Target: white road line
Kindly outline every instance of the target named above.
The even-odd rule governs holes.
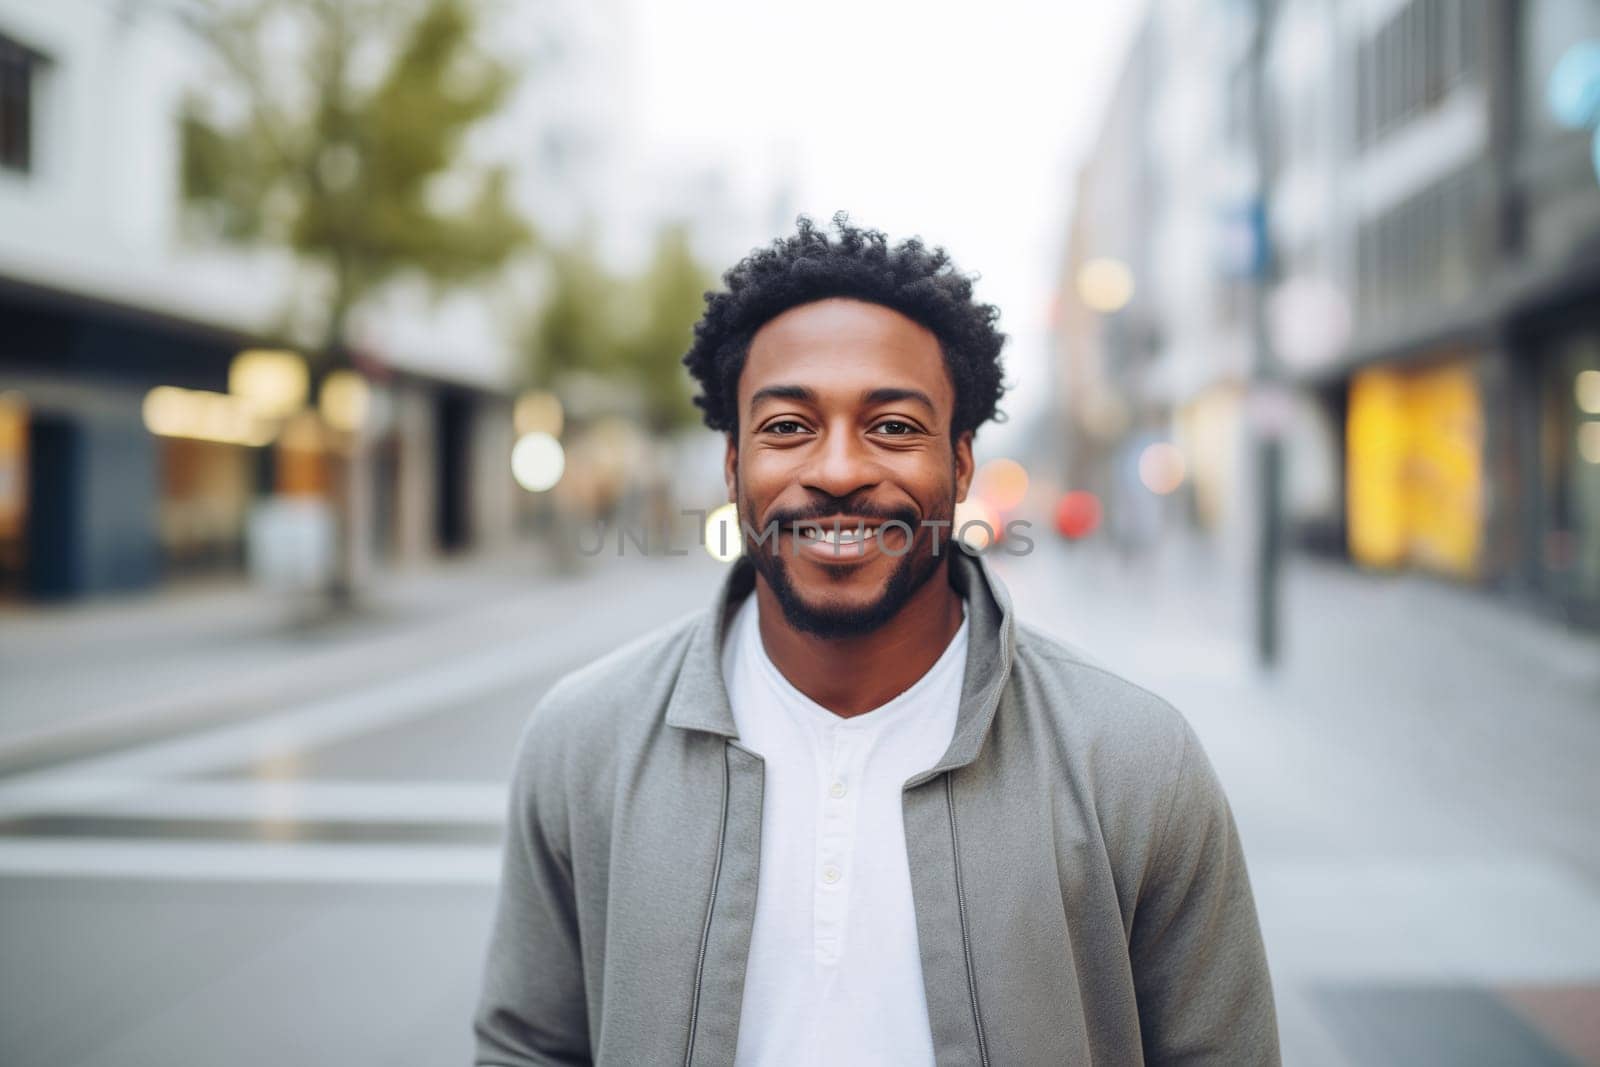
[[[411,846],[319,843],[139,842],[111,839],[44,838],[0,840],[0,876],[53,877],[216,882],[494,886],[499,882],[500,850],[485,846]]]
[[[70,778],[13,786],[0,797],[0,815],[15,817],[40,814],[178,820],[208,819],[393,824],[499,825],[506,814],[507,790],[503,785],[473,782],[383,782],[304,780],[193,781],[85,780]]]
[[[440,667],[398,677],[345,694],[309,702],[288,711],[179,738],[142,745],[126,751],[6,779],[0,786],[0,811],[17,788],[67,778],[119,781],[179,776],[283,756],[421,716],[505,688],[567,662],[582,647],[579,641],[504,646]],[[537,694],[529,691],[530,710]]]

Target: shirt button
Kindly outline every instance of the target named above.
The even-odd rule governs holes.
[[[833,798],[838,799],[844,797],[847,791],[845,783],[841,781],[834,781],[829,790],[829,795]]]
[[[822,878],[825,883],[830,884],[835,884],[841,879],[841,871],[836,866],[828,865],[822,869]]]

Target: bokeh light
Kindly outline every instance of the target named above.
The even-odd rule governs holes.
[[[1575,44],[1566,51],[1553,70],[1547,83],[1546,100],[1549,111],[1556,122],[1570,129],[1586,129],[1600,123],[1600,41],[1586,40]]]
[[[1591,369],[1580,372],[1575,378],[1575,400],[1580,410],[1586,414],[1600,415],[1600,370]]]
[[[715,559],[721,562],[730,562],[738,558],[744,551],[736,504],[728,502],[710,511],[705,522],[705,550]]]
[[[1285,282],[1274,290],[1269,301],[1268,324],[1274,349],[1286,362],[1298,366],[1322,365],[1342,352],[1350,338],[1352,322],[1349,302],[1341,290],[1325,279],[1314,277],[1296,277]]]
[[[1090,491],[1077,490],[1064,493],[1058,502],[1055,514],[1056,529],[1063,536],[1071,540],[1076,540],[1088,536],[1099,526],[1101,519],[1101,507],[1098,497]]]
[[[240,352],[229,366],[229,392],[250,404],[262,416],[273,418],[286,418],[302,408],[306,403],[309,387],[309,374],[304,360],[294,351],[253,349]]]
[[[1076,283],[1078,294],[1085,306],[1097,312],[1112,313],[1120,310],[1130,302],[1135,290],[1135,282],[1131,271],[1127,265],[1118,260],[1107,258],[1095,258],[1084,263],[1077,274]]]
[[[331,373],[324,381],[320,392],[319,409],[328,426],[343,432],[353,433],[362,428],[367,418],[371,402],[371,391],[364,377],[355,371],[339,370]]]
[[[1026,470],[1019,462],[1008,458],[1000,458],[986,462],[980,467],[975,479],[975,489],[980,498],[998,512],[1008,512],[1020,505],[1027,493],[1029,480]]]
[[[1141,452],[1138,463],[1140,481],[1148,490],[1158,495],[1166,495],[1176,491],[1182,484],[1187,470],[1182,452],[1174,445],[1168,442],[1156,442],[1149,445]]]
[[[542,390],[531,390],[520,394],[515,403],[513,411],[514,428],[518,436],[536,432],[541,432],[559,439],[564,427],[564,410],[558,397],[553,393]]]
[[[262,446],[272,442],[276,432],[275,427],[246,402],[230,394],[162,386],[149,390],[142,404],[143,423],[150,432],[157,435],[248,446]]]
[[[981,499],[969,495],[967,499],[957,504],[953,517],[952,536],[959,539],[970,548],[976,551],[982,551],[998,540],[1002,530],[1002,521],[996,511]]]
[[[532,432],[518,438],[512,450],[512,473],[518,484],[530,492],[543,492],[552,488],[560,481],[565,469],[565,452],[559,441],[548,433]]]
[[[1586,462],[1592,464],[1600,464],[1600,421],[1592,421],[1581,424],[1578,430],[1577,450],[1581,458]]]

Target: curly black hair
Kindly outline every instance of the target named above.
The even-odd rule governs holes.
[[[957,436],[989,420],[1003,421],[997,405],[1004,391],[1000,353],[1006,337],[994,328],[1000,313],[995,306],[973,301],[973,279],[957,271],[943,247],[927,248],[919,238],[911,237],[891,247],[883,232],[853,226],[842,211],[833,217],[834,240],[805,214],[797,218],[797,232],[750,253],[722,276],[726,290],[706,293],[706,309],[694,329],[694,343],[682,360],[702,390],[695,400],[709,429],[729,433],[737,431],[737,385],[753,336],[764,324],[793,307],[832,297],[847,297],[889,307],[927,328],[939,339],[956,398],[951,430]]]

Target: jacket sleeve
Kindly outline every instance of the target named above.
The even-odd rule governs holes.
[[[1281,1063],[1273,994],[1251,888],[1233,815],[1211,764],[1187,723],[1171,803],[1136,905],[1129,941],[1145,1060],[1151,1064],[1218,1065],[1276,1065]]]
[[[483,985],[474,1023],[477,1065],[504,1067],[591,1064],[577,911],[568,843],[564,774],[558,739],[542,727],[550,704],[549,696],[532,715],[519,743],[511,790],[498,900],[489,943]]]

